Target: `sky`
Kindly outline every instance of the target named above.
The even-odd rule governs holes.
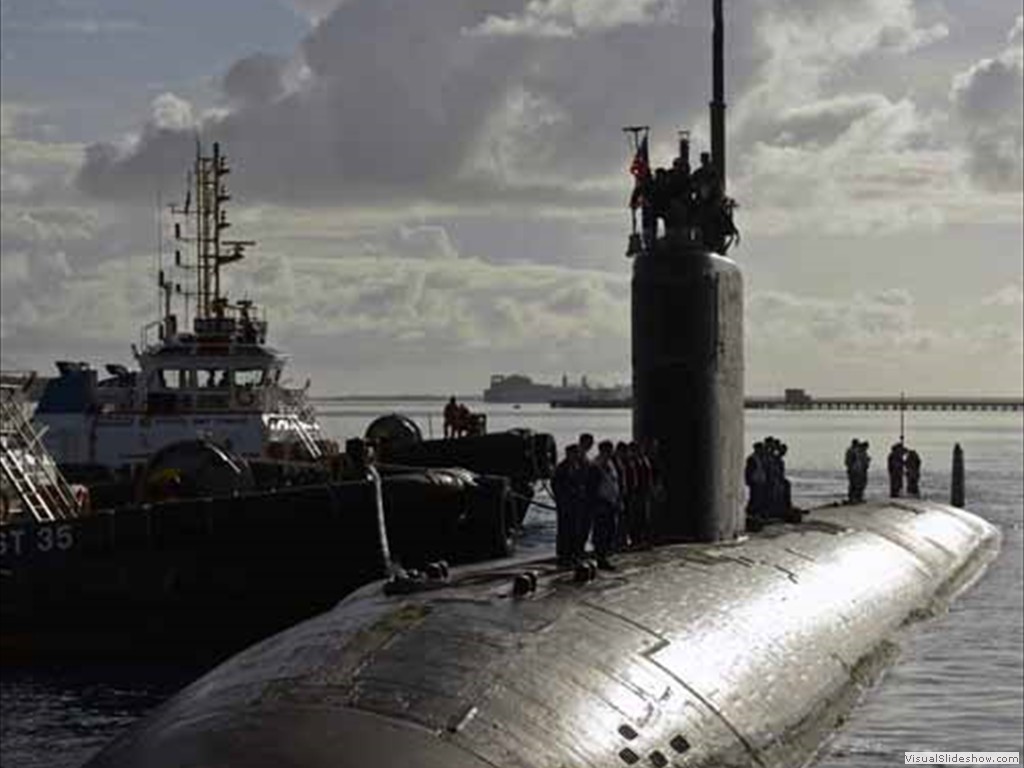
[[[670,165],[678,129],[692,130],[696,152],[707,148],[710,77],[710,0],[55,0],[0,0],[0,365],[49,373],[56,359],[130,363],[131,345],[157,313],[156,264],[170,234],[158,210],[181,198],[196,136],[221,143],[231,161],[232,235],[259,241],[246,260],[228,268],[228,290],[266,306],[272,344],[290,355],[293,381],[312,379],[314,393],[479,393],[493,373],[522,372],[544,381],[581,376],[608,384],[629,381],[630,262],[626,257],[630,153],[621,125],[650,124],[654,165]],[[1020,394],[1024,389],[1024,24],[1019,0],[725,0],[729,183],[743,240],[730,254],[744,270],[747,392],[755,395],[801,386],[814,394]]]

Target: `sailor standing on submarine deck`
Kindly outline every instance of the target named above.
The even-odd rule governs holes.
[[[614,547],[616,522],[618,517],[621,500],[619,479],[613,459],[614,444],[609,440],[604,440],[598,446],[599,452],[588,473],[587,494],[588,505],[593,511],[593,545],[598,567],[607,570],[615,569],[609,559]]]
[[[920,492],[919,485],[920,481],[921,461],[919,454],[914,450],[910,450],[906,453],[905,462],[906,486],[908,496],[916,498],[920,496]]]
[[[857,501],[858,469],[858,455],[860,443],[856,438],[852,440],[845,454],[844,461],[848,478],[848,503],[854,503]]]
[[[846,452],[845,461],[849,482],[848,503],[858,503],[864,501],[864,495],[868,480],[868,468],[870,464],[870,457],[868,453],[869,443],[854,439]]]
[[[889,474],[890,486],[890,498],[896,498],[901,496],[903,487],[905,464],[905,449],[901,441],[892,445],[887,461],[887,466]]]
[[[582,508],[586,502],[585,495],[586,468],[582,459],[579,444],[571,444],[565,448],[565,458],[556,467],[552,481],[552,489],[556,506],[556,554],[559,565],[566,566],[573,564],[581,553],[577,552],[578,532],[581,526]]]
[[[583,485],[583,499],[577,511],[577,515],[573,522],[571,554],[574,560],[580,560],[584,557],[587,542],[591,534],[594,512],[590,489],[591,483],[592,459],[590,454],[595,442],[594,436],[590,433],[581,433],[578,439],[580,469]]]
[[[753,451],[746,459],[744,475],[745,482],[748,487],[748,500],[746,511],[748,517],[764,517],[767,480],[766,457],[763,442],[758,441],[753,444]]]

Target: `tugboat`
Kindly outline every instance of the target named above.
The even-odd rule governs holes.
[[[206,156],[198,146],[183,206],[172,206],[175,239],[174,270],[188,279],[183,283],[169,279],[161,267],[157,277],[163,305],[163,317],[141,329],[141,349],[133,345],[137,371],[121,365],[107,365],[104,379],[87,363],[57,362],[59,376],[49,381],[37,405],[34,420],[44,431],[43,443],[71,478],[131,478],[160,451],[181,442],[214,444],[254,465],[312,464],[337,451],[337,445],[325,440],[304,388],[291,388],[282,383],[287,358],[266,344],[268,325],[253,301],[228,299],[222,283],[222,267],[242,260],[254,241],[222,237],[229,225],[225,204],[230,198],[223,180],[230,170],[217,142]],[[184,324],[173,310],[174,298],[184,307]],[[187,324],[191,307],[191,329]]]
[[[32,424],[25,420],[19,391],[5,386],[0,422],[0,501],[0,647],[5,661],[81,655],[119,658],[132,653],[209,661],[327,608],[357,586],[389,574],[404,573],[411,585],[435,579],[454,563],[509,556],[537,480],[550,478],[556,456],[553,438],[527,430],[425,442],[415,423],[393,414],[371,423],[366,440],[348,440],[344,454],[323,435],[305,391],[283,384],[284,357],[266,344],[267,323],[250,300],[230,302],[222,284],[222,266],[240,261],[254,241],[225,239],[228,165],[217,143],[208,156],[198,147],[184,205],[176,208],[174,268],[188,277],[185,286],[159,271],[163,316],[143,329],[136,370],[108,364],[106,379],[85,363],[62,362],[40,397]],[[176,301],[184,306],[181,323],[171,304]]]

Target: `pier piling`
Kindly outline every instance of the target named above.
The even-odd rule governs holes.
[[[950,501],[951,505],[959,508],[963,508],[965,504],[965,476],[963,451],[959,443],[956,443],[953,450]]]

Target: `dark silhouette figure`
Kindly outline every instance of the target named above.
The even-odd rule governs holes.
[[[586,488],[585,465],[582,460],[579,445],[573,444],[566,447],[565,457],[556,467],[552,480],[552,487],[556,508],[556,552],[559,566],[572,566],[582,555],[582,543],[579,534],[584,511]]]
[[[664,516],[664,509],[666,502],[665,472],[659,443],[656,438],[643,438],[640,442],[639,449],[649,469],[650,487],[647,495],[646,526],[645,536],[650,540],[654,531]]]
[[[445,406],[443,414],[444,422],[443,431],[445,440],[456,436],[456,429],[459,417],[459,405],[453,395]]]
[[[739,243],[739,233],[733,221],[735,201],[725,195],[724,181],[709,152],[701,153],[701,165],[691,173],[688,156],[689,150],[688,139],[670,169],[658,168],[652,175],[647,158],[646,138],[638,148],[631,171],[637,179],[629,203],[633,218],[633,229],[626,256],[635,256],[644,251],[652,250],[656,241],[659,218],[663,221],[666,234],[682,232],[687,240],[698,240],[706,249],[725,254],[734,242]],[[636,212],[639,208],[642,216],[641,233],[636,233]]]
[[[768,436],[764,442],[766,458],[766,507],[764,513],[768,519],[786,519],[790,510],[790,483],[785,477],[785,466],[784,457],[787,451],[787,446],[772,436]]]
[[[658,168],[655,172],[651,189],[651,200],[654,217],[664,221],[666,232],[668,228],[669,212],[672,200],[671,189],[671,182],[668,171],[663,168]]]
[[[598,445],[598,455],[588,470],[587,498],[589,507],[593,510],[593,546],[599,568],[606,570],[614,570],[609,558],[614,549],[615,537],[615,528],[621,502],[620,481],[613,458],[614,448],[612,441],[605,440]]]
[[[693,225],[692,207],[693,199],[693,189],[691,183],[691,171],[688,159],[682,157],[678,157],[674,160],[672,169],[668,173],[668,193],[669,199],[666,223],[666,229],[683,229]]]
[[[767,522],[773,520],[783,520],[791,522],[801,522],[801,511],[792,506],[791,483],[786,477],[785,456],[788,450],[786,444],[770,435],[761,442],[755,443],[753,453],[747,457],[744,474],[749,491],[747,508],[748,526],[751,530],[758,530]]]
[[[616,526],[616,533],[615,548],[620,551],[626,549],[629,544],[629,532],[631,528],[633,511],[635,507],[637,481],[635,464],[629,455],[627,443],[619,441],[615,446],[613,459],[619,478],[620,501]]]
[[[907,494],[912,497],[916,498],[920,498],[920,482],[921,460],[919,454],[914,450],[909,450],[906,455],[905,460],[905,470]]]
[[[724,195],[721,179],[713,163],[709,152],[702,152],[700,156],[700,167],[692,175],[692,184],[698,204],[703,206],[721,200]]]
[[[764,442],[754,442],[753,447],[753,452],[747,457],[745,466],[744,475],[745,482],[748,488],[748,500],[746,511],[747,517],[762,518],[766,517],[767,497],[767,458]]]
[[[903,487],[904,477],[904,469],[905,449],[902,443],[893,443],[887,459],[887,466],[889,475],[890,493],[890,498],[897,498],[901,496]]]
[[[780,441],[775,441],[774,473],[772,492],[773,506],[771,517],[793,521],[794,512],[791,499],[791,484],[786,476],[785,457],[788,451],[788,446]],[[800,521],[800,517],[798,512],[794,520]]]
[[[636,481],[634,502],[630,518],[629,541],[632,548],[645,548],[649,542],[649,536],[652,494],[654,485],[653,466],[640,445],[635,442],[631,442],[628,447],[629,455],[634,465]]]
[[[868,468],[870,464],[870,457],[868,453],[869,443],[854,439],[846,452],[844,462],[846,467],[848,479],[848,503],[859,503],[864,501],[864,495],[868,480]]]
[[[850,504],[856,502],[856,466],[859,443],[858,439],[853,439],[850,445],[845,452],[844,461],[848,479],[848,492],[847,499]]]
[[[580,450],[582,460],[588,462],[590,461],[589,452],[593,448],[595,441],[594,436],[589,433],[582,433],[578,439],[578,443]]]
[[[579,560],[584,557],[587,542],[591,535],[594,521],[594,507],[592,489],[593,477],[592,479],[593,462],[589,454],[595,443],[595,437],[590,433],[581,433],[578,439],[578,457],[583,485],[583,501],[579,509],[574,525],[574,532],[575,540],[572,553],[574,558]]]
[[[691,219],[699,228],[702,242],[707,249],[720,253],[725,253],[733,243],[739,241],[739,233],[733,221],[733,212],[736,206],[735,201],[725,195],[724,181],[720,176],[717,168],[712,161],[710,153],[704,151],[701,155],[701,165],[690,177],[691,202],[690,207],[692,212]]]

